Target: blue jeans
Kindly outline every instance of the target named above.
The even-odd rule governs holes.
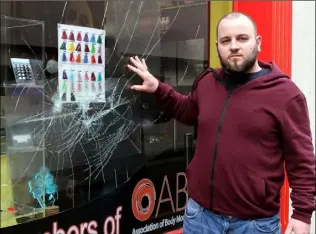
[[[185,212],[183,224],[183,234],[265,234],[281,234],[280,220],[279,213],[271,217],[259,219],[239,220],[241,219],[231,218],[225,215],[216,214],[202,207],[192,199],[190,198],[185,209]]]

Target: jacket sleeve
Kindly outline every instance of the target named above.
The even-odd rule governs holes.
[[[166,113],[175,119],[186,125],[194,125],[197,121],[198,114],[197,95],[194,89],[190,94],[186,95],[181,94],[176,91],[169,85],[165,83],[160,82],[157,90],[155,94],[157,99],[158,103]]]
[[[285,165],[290,187],[292,189],[290,197],[292,201],[293,213],[292,218],[299,220],[306,223],[310,224],[313,211],[315,210],[315,157],[313,149],[312,137],[308,110],[306,101],[303,94],[299,94],[288,103],[284,110],[282,120],[282,129],[284,144],[284,151]]]

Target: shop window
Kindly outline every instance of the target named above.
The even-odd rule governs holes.
[[[184,134],[193,131],[193,127],[187,127],[166,116],[156,104],[153,95],[133,92],[127,88],[142,81],[125,68],[130,56],[145,58],[151,73],[162,81],[170,84],[181,93],[187,93],[191,90],[194,80],[209,64],[209,10],[207,1],[121,1],[13,1],[1,2],[1,180],[1,227],[23,223],[74,208],[99,197],[104,196],[123,184],[146,163],[151,160],[171,158],[175,152],[184,152]],[[90,101],[83,95],[84,101],[75,98],[80,88],[68,94],[68,102],[64,102],[61,92],[64,72],[61,68],[63,52],[62,35],[58,31],[59,24],[83,27],[81,32],[91,32],[90,29],[105,30],[101,51],[104,61],[103,70],[97,70],[94,80],[98,82],[98,71],[104,76],[100,93],[101,101]],[[84,61],[86,54],[98,54],[97,34],[93,42],[89,41],[89,52],[83,53],[80,61]],[[76,51],[79,43],[74,37],[74,44],[64,47]],[[67,73],[68,80],[79,79]],[[93,64],[86,69],[93,73]],[[80,48],[84,51],[86,43],[82,43]],[[67,82],[69,90],[72,84]],[[75,31],[75,38],[79,31]]]

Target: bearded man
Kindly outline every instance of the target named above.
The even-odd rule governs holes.
[[[153,93],[164,110],[177,120],[188,125],[197,125],[197,140],[195,154],[187,169],[189,201],[186,206],[183,228],[183,234],[233,234],[281,233],[279,212],[280,208],[280,193],[284,178],[284,163],[292,191],[291,196],[294,211],[285,234],[309,234],[311,217],[314,210],[315,182],[315,162],[308,110],[304,94],[300,90],[275,64],[259,61],[257,57],[261,49],[262,38],[258,35],[255,22],[245,14],[234,12],[223,17],[219,22],[217,28],[217,51],[221,64],[219,69],[207,69],[194,82],[192,92],[188,95],[183,95],[177,92],[169,85],[161,82],[149,73],[145,61],[138,58],[129,58],[132,64],[127,67],[143,79],[143,84],[130,87],[134,90]]]

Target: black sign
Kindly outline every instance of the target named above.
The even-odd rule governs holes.
[[[180,153],[174,153],[165,158],[153,160],[143,167],[124,184],[105,196],[75,208],[55,215],[2,229],[3,233],[10,234],[28,233],[29,234],[120,234],[131,233],[135,234],[148,233],[162,233],[180,228],[182,225],[184,209],[187,199],[187,180],[184,172],[187,164],[187,160],[183,151]]]

